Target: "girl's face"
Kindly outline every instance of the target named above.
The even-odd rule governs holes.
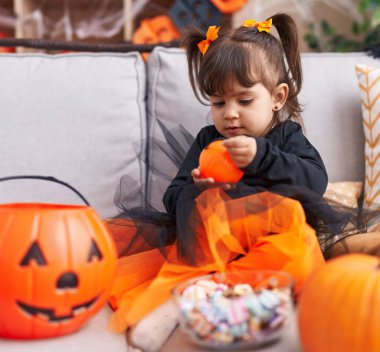
[[[215,126],[219,133],[227,138],[240,135],[246,135],[254,137],[259,137],[266,134],[272,121],[275,107],[280,108],[281,104],[279,105],[277,94],[271,94],[265,86],[259,83],[249,88],[243,87],[235,80],[229,86],[224,95],[220,96],[215,95],[210,97],[212,118]]]

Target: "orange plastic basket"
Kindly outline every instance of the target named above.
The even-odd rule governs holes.
[[[61,336],[77,330],[104,305],[108,298],[115,274],[116,264],[116,251],[112,240],[102,222],[94,210],[80,193],[69,185],[52,177],[34,176],[13,176],[0,179],[0,182],[22,178],[47,180],[61,184],[71,189],[84,201],[85,205],[73,205],[29,203],[0,204],[0,337],[26,339],[30,339]]]

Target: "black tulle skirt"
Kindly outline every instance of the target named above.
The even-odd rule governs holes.
[[[140,183],[126,175],[121,178],[120,183],[115,195],[115,204],[121,211],[110,223],[120,226],[137,227],[134,240],[128,237],[124,243],[121,235],[117,238],[120,248],[120,255],[127,255],[141,249],[135,247],[137,242],[141,245],[139,238],[143,238],[146,248],[158,248],[162,250],[163,254],[167,244],[173,243],[176,239],[180,254],[187,260],[192,260],[189,248],[193,248],[196,241],[196,234],[192,229],[191,224],[194,214],[194,201],[202,192],[193,184],[186,186],[178,202],[181,206],[177,210],[176,217],[171,216],[165,212],[161,203],[162,196],[184,159],[187,152],[194,140],[193,136],[181,125],[169,128],[158,120],[157,124],[162,132],[162,139],[150,138],[148,143],[152,152],[149,159],[141,158],[147,167],[147,177],[145,183]],[[240,181],[232,190],[225,192],[228,197],[236,199],[263,192],[269,192],[299,201],[304,209],[307,223],[314,229],[324,255],[328,257],[332,247],[336,243],[351,235],[367,232],[368,224],[374,224],[380,217],[380,212],[360,207],[351,208],[330,200],[325,199],[308,188],[283,184],[273,185],[267,188],[248,186]],[[263,204],[261,209],[246,209],[250,212],[262,212],[266,210]],[[152,230],[158,231],[153,237]],[[136,145],[136,150],[141,150],[140,146]],[[146,141],[140,141],[146,145]]]

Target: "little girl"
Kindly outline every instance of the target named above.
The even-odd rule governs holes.
[[[187,53],[191,85],[198,99],[205,99],[210,102],[213,125],[202,128],[188,152],[174,179],[162,198],[168,214],[156,213],[145,217],[145,221],[137,221],[131,212],[108,225],[120,249],[119,271],[110,302],[116,310],[112,321],[114,329],[121,330],[131,325],[170,297],[170,290],[183,280],[214,271],[232,270],[267,269],[287,271],[294,276],[296,292],[299,293],[307,276],[324,262],[315,231],[310,225],[323,226],[328,222],[339,225],[339,220],[321,200],[327,184],[327,174],[319,153],[302,133],[301,109],[297,97],[302,85],[302,74],[296,27],[293,20],[286,14],[278,14],[260,24],[250,19],[237,29],[224,30],[211,26],[206,34],[196,29],[189,30],[183,42]],[[199,167],[199,154],[209,143],[221,138],[233,161],[245,174],[238,184],[218,184],[211,178],[202,179]],[[280,40],[272,35],[272,24],[276,27]]]
[[[243,182],[250,186],[261,186],[269,189],[273,185],[284,184],[288,185],[305,186],[323,196],[327,183],[327,174],[319,153],[311,144],[302,133],[301,109],[297,97],[302,85],[302,73],[296,28],[292,19],[284,14],[278,14],[262,24],[247,20],[243,26],[219,35],[218,28],[210,27],[205,41],[203,33],[195,29],[189,32],[184,41],[189,64],[190,81],[196,95],[210,100],[213,125],[203,128],[197,136],[175,178],[164,195],[164,205],[169,214],[175,214],[178,198],[184,186],[192,182],[203,188],[213,186],[214,180],[201,178],[198,163],[200,153],[208,144],[217,139],[226,138],[223,143],[236,165],[244,171]],[[276,27],[282,42],[269,33],[272,22]],[[209,46],[200,51],[199,45],[203,41]]]

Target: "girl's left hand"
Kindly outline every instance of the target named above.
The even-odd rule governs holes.
[[[223,141],[223,146],[227,149],[230,154],[232,159],[239,168],[244,168],[250,164],[254,159],[256,155],[257,151],[257,143],[255,138],[250,137],[242,135],[243,136],[238,136],[229,138]]]

